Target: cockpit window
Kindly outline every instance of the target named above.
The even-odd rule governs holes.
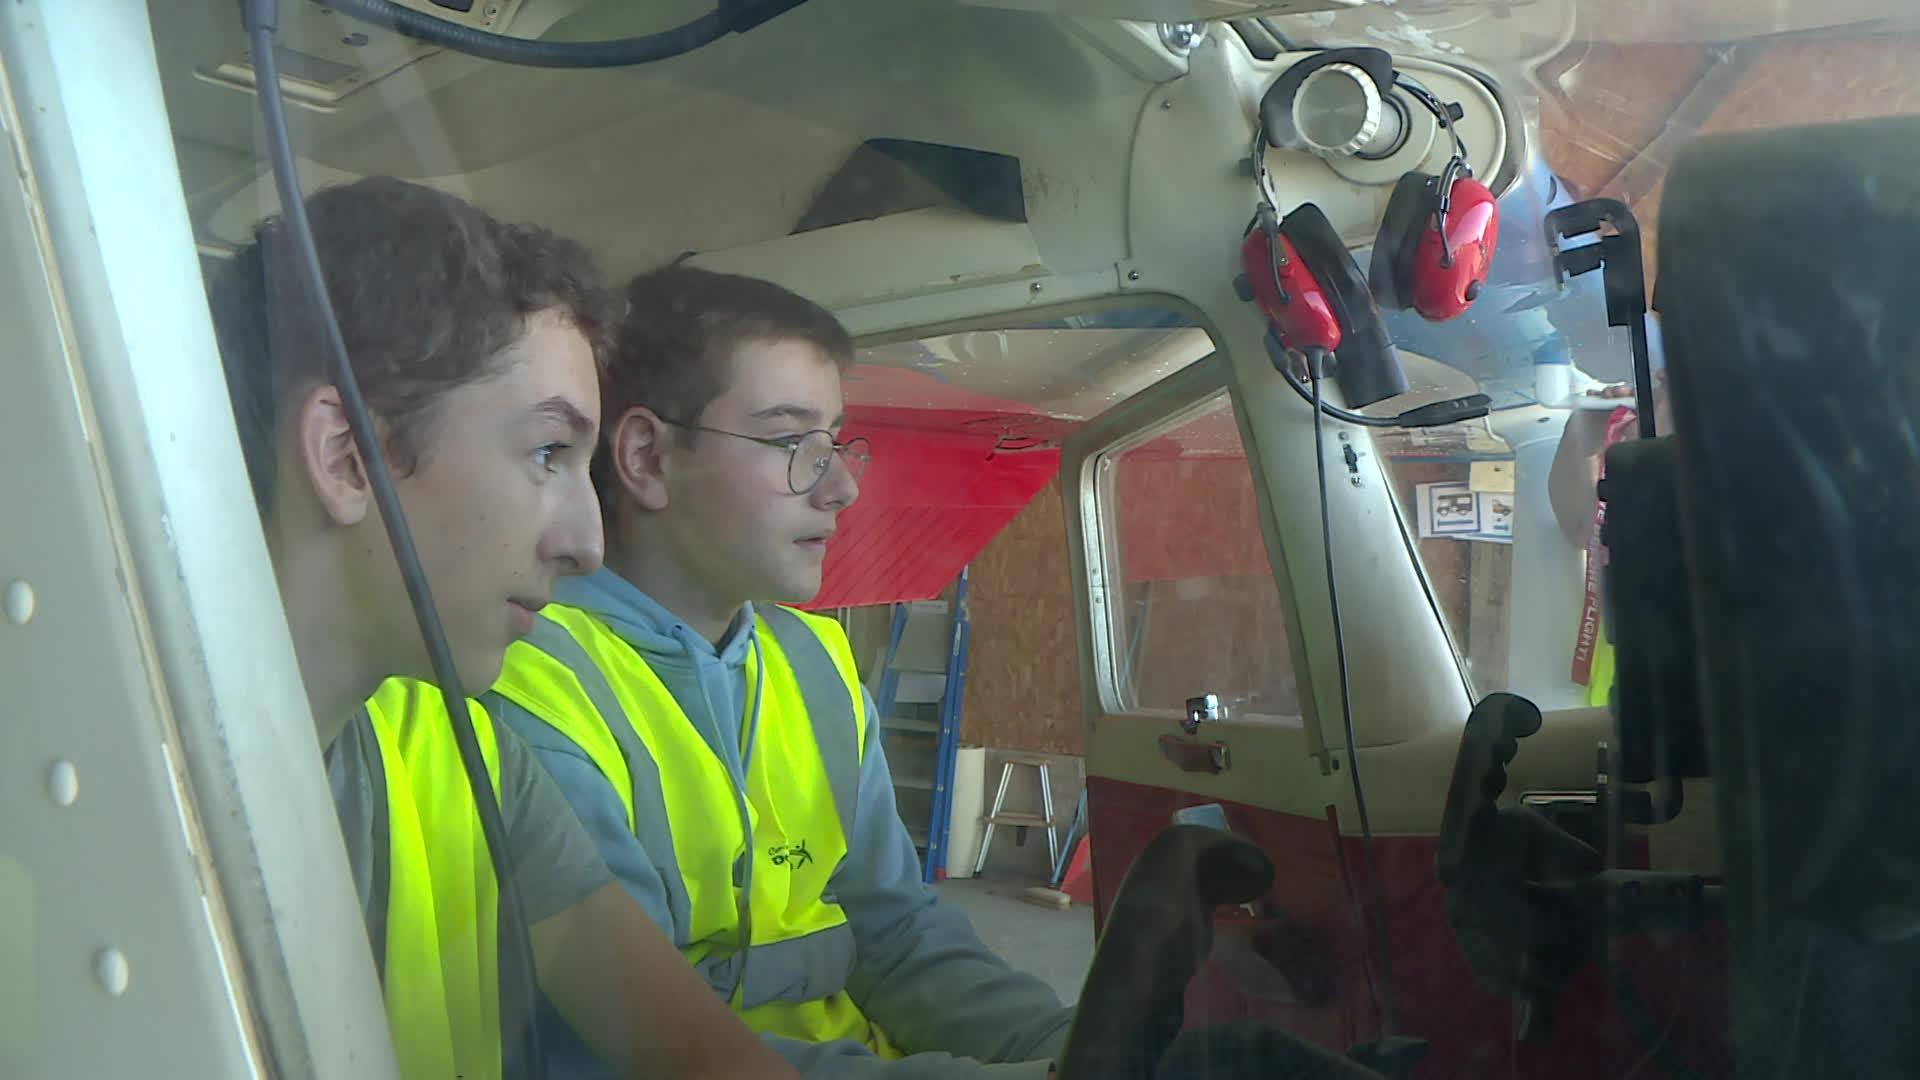
[[[1362,410],[1371,415],[1390,415],[1417,405],[1477,391],[1490,397],[1487,419],[1429,429],[1394,429],[1376,435],[1375,445],[1391,478],[1402,522],[1469,681],[1478,693],[1511,689],[1571,708],[1606,704],[1607,676],[1593,677],[1590,658],[1597,639],[1605,664],[1604,630],[1597,626],[1598,595],[1589,596],[1588,567],[1605,559],[1589,549],[1596,509],[1592,489],[1609,436],[1617,442],[1635,404],[1634,365],[1629,329],[1609,325],[1602,272],[1556,278],[1545,231],[1520,227],[1574,201],[1572,187],[1541,165],[1501,199],[1502,243],[1485,290],[1465,315],[1444,323],[1428,322],[1409,310],[1383,313],[1409,377],[1409,392]],[[1656,316],[1649,319],[1650,362],[1664,396],[1664,361]]]

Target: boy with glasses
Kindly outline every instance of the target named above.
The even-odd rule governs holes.
[[[841,375],[854,359],[850,337],[828,311],[768,282],[676,265],[634,279],[602,399],[607,425],[593,468],[609,531],[605,570],[563,584],[527,639],[513,647],[489,703],[533,745],[598,842],[612,870],[716,992],[809,1078],[1045,1076],[1071,1015],[1042,981],[1015,972],[983,946],[962,914],[941,906],[920,879],[916,853],[896,810],[873,705],[859,681],[845,635],[836,622],[781,606],[814,597],[838,514],[857,499],[866,441],[838,439],[843,413]],[[596,1065],[577,1044],[577,1076],[596,1075]]]

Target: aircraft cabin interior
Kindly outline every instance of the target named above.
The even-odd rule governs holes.
[[[1920,1076],[1920,799],[1920,6],[1893,0],[20,0],[0,6],[0,128],[11,164],[0,199],[0,671],[0,1077],[382,1078],[407,1076],[363,916],[275,561],[251,490],[207,295],[289,193],[391,176],[582,243],[612,286],[671,264],[771,281],[832,313],[854,343],[833,438],[866,456],[803,611],[844,631],[919,880],[1013,968],[1045,979],[1074,1012],[1054,1065],[1060,1077],[1761,1078]],[[504,903],[499,947],[529,949],[528,926]],[[493,807],[472,756],[463,795]]]

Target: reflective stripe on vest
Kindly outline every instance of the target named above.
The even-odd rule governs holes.
[[[448,717],[438,688],[409,680],[387,680],[366,705],[380,757],[382,783],[375,783],[375,821],[385,820],[387,888],[384,893],[384,941],[375,943],[381,963],[385,1000],[401,1075],[409,1080],[498,1080],[502,1073],[498,988],[498,884]],[[478,703],[470,701],[470,719],[498,799],[500,785],[497,743],[491,719]]]
[[[747,661],[746,686],[758,688],[758,724],[747,767],[747,810],[754,842],[750,868],[744,861],[747,840],[730,772],[637,651],[598,618],[582,610],[551,603],[542,611],[533,633],[512,647],[495,690],[568,738],[586,754],[620,797],[627,821],[664,880],[676,943],[688,960],[754,1029],[812,1042],[852,1038],[891,1058],[898,1053],[844,993],[855,960],[851,929],[831,893],[830,879],[845,857],[857,802],[867,720],[860,683],[843,630],[832,620],[775,606],[756,611],[755,646]]]

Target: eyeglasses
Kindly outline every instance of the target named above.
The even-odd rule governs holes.
[[[684,422],[661,416],[661,421],[684,429],[728,436],[789,452],[788,481],[790,490],[797,495],[806,495],[829,473],[834,456],[838,455],[857,484],[871,460],[870,445],[865,437],[857,437],[842,444],[830,431],[818,429],[795,435],[776,437],[761,437]]]

